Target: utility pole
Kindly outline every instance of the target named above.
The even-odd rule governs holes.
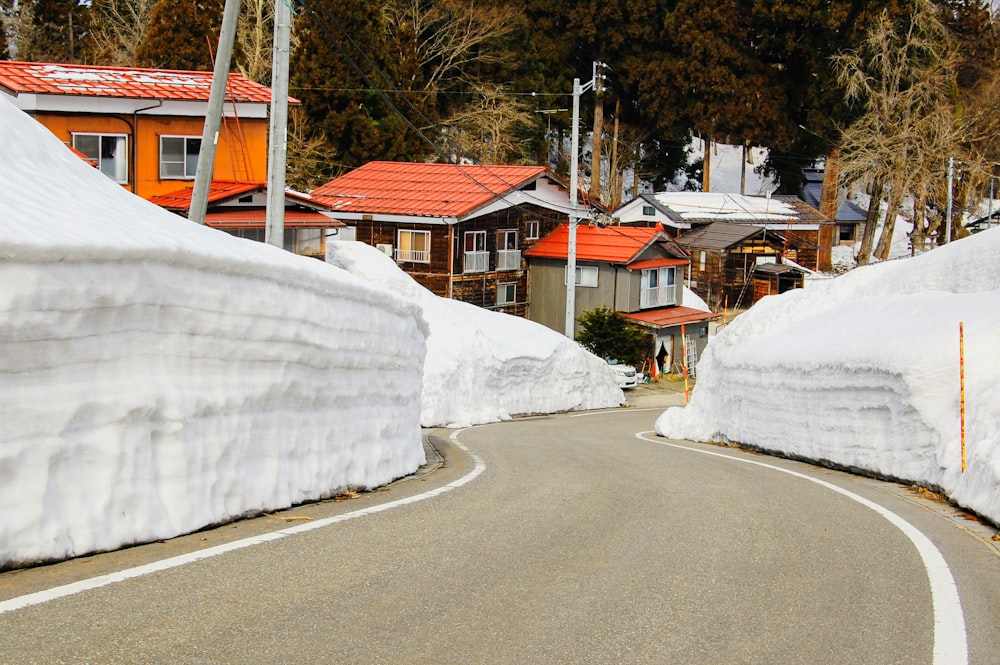
[[[284,226],[288,112],[287,108],[288,94],[288,76],[291,22],[291,12],[288,4],[289,0],[275,0],[270,123],[267,184],[268,188],[266,212],[265,242],[280,248],[284,247]]]
[[[240,8],[240,0],[226,0],[217,54],[216,56],[206,118],[201,142],[191,203],[188,216],[190,220],[204,225],[206,215],[209,191],[214,170],[215,153],[218,140],[232,51]]]
[[[604,64],[594,61],[591,80],[581,85],[579,78],[574,78],[573,83],[570,177],[570,207],[567,256],[565,334],[570,339],[575,339],[575,301],[576,279],[576,227],[579,216],[577,199],[578,189],[579,128],[580,96],[598,84],[598,68]]]

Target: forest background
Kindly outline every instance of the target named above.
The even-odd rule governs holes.
[[[585,100],[582,121],[589,139],[580,161],[591,199],[613,209],[639,191],[640,182],[658,191],[684,170],[689,183],[702,181],[704,160],[690,154],[691,138],[768,149],[768,162],[757,167],[777,180],[780,193],[798,193],[804,168],[824,164],[829,186],[848,185],[871,193],[870,222],[861,246],[859,264],[884,251],[873,234],[895,220],[895,212],[908,201],[916,241],[943,242],[945,205],[972,209],[993,185],[1000,156],[1000,23],[988,0],[570,0],[558,4],[537,0],[290,0],[294,19],[289,92],[303,103],[293,110],[289,128],[289,185],[305,191],[370,160],[430,160],[545,164],[566,175],[573,78],[595,83]],[[28,61],[203,70],[211,70],[225,0],[0,0],[5,40],[0,41],[0,57]],[[273,0],[242,0],[234,67],[253,80],[271,84]]]

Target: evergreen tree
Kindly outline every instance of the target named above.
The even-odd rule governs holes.
[[[225,0],[159,0],[153,9],[146,37],[136,50],[136,66],[180,70],[211,71],[218,46]]]
[[[60,63],[75,63],[82,62],[89,21],[90,9],[89,4],[78,0],[23,0],[18,3],[16,20],[15,57],[22,61],[38,61]]]
[[[596,355],[609,359],[615,359],[625,363],[637,365],[650,353],[650,334],[642,328],[630,322],[620,313],[607,307],[600,307],[583,313],[577,320],[579,327],[575,340]]]

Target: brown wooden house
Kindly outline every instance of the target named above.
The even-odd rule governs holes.
[[[722,222],[752,226],[778,234],[785,239],[782,255],[809,270],[828,273],[832,268],[832,247],[839,242],[839,228],[837,224],[797,197],[791,196],[753,196],[708,192],[664,192],[647,196],[645,208],[652,210],[657,221],[669,219],[671,224],[680,231],[680,237],[715,222]],[[620,218],[622,223],[647,224],[648,218],[627,216]],[[616,211],[615,216],[632,208],[631,203]]]
[[[569,218],[570,204],[567,185],[553,173],[542,166],[470,165],[430,163],[371,162],[331,181],[311,192],[314,199],[330,206],[337,218],[353,228],[354,238],[378,248],[394,258],[398,265],[419,283],[437,295],[525,317],[529,294],[528,271],[521,253]]]

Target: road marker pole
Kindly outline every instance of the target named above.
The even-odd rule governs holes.
[[[688,387],[688,378],[689,374],[688,369],[688,361],[687,346],[685,330],[685,325],[682,321],[681,325],[682,345],[683,368],[685,397],[685,404],[689,404],[690,399],[690,395]]]
[[[965,369],[964,330],[964,322],[960,322],[959,327],[960,355],[960,412],[961,434],[961,469],[963,474],[966,470],[967,465],[966,452],[966,418],[965,409],[966,405],[965,384]]]

